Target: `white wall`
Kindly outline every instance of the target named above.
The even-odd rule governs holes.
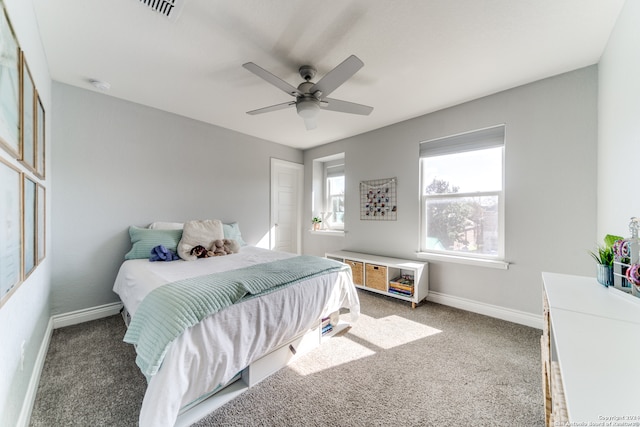
[[[505,165],[506,257],[512,264],[507,271],[433,261],[430,266],[430,289],[441,294],[537,315],[541,314],[541,271],[549,271],[593,276],[596,272],[587,252],[595,245],[596,210],[597,66],[591,66],[493,95],[314,149],[305,151],[306,188],[311,188],[310,166],[314,158],[345,151],[346,185],[346,236],[342,238],[304,234],[304,253],[321,255],[328,249],[345,249],[413,259],[419,244],[419,142],[500,124],[506,124]],[[360,221],[359,216],[359,181],[387,177],[398,177],[398,221]],[[310,219],[311,200],[306,197],[306,217]]]
[[[271,157],[302,163],[302,151],[94,92],[54,82],[53,91],[54,109],[57,115],[52,132],[57,143],[52,153],[56,197],[53,209],[53,276],[52,313],[56,314],[118,301],[111,289],[124,255],[130,248],[128,229],[130,225],[145,226],[154,221],[180,221],[217,218],[226,221],[238,221],[245,240],[254,245],[269,231],[269,174]]]
[[[598,111],[599,129],[598,162],[598,234],[599,240],[607,234],[630,236],[628,225],[630,217],[635,216],[640,217],[640,199],[638,195],[640,162],[640,56],[637,51],[640,44],[640,2],[628,0],[625,4],[599,64],[599,107]]]
[[[46,331],[49,317],[50,272],[51,257],[47,255],[45,259],[0,309],[0,426],[14,426],[20,418],[20,413],[28,391],[40,346]],[[51,106],[51,81],[31,1],[17,0],[4,0],[5,4],[18,41],[26,56],[32,76],[46,112],[46,159],[50,158],[49,154],[54,143],[51,138],[50,125],[54,115]],[[49,172],[46,180],[38,181],[47,187],[47,201],[51,200],[51,174]],[[0,156],[25,171],[4,150],[0,149]],[[47,221],[47,250],[50,246],[50,221]],[[21,365],[21,347],[24,342],[25,360]],[[47,172],[51,171],[51,162],[47,161],[46,168]],[[47,219],[51,208],[47,206]]]

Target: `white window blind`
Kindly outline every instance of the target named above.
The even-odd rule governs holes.
[[[456,135],[436,139],[423,142],[420,145],[420,157],[425,157],[443,155],[496,147],[504,145],[505,131],[505,126],[502,125],[493,127]]]
[[[344,162],[343,164],[342,162],[336,163],[332,162],[326,164],[326,177],[329,178],[329,177],[344,176],[345,172]]]

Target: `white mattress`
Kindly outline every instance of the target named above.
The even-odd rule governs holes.
[[[113,289],[120,297],[132,318],[140,303],[149,292],[162,285],[183,279],[241,268],[260,263],[268,262],[291,257],[295,255],[288,253],[268,250],[251,246],[243,246],[238,254],[198,259],[194,261],[151,262],[147,259],[130,260],[123,263],[116,278]]]
[[[238,303],[208,317],[198,324],[190,328],[173,342],[158,373],[150,379],[140,414],[140,426],[173,426],[181,408],[228,381],[244,368],[260,357],[308,329],[320,319],[343,307],[350,309],[352,321],[357,319],[359,312],[359,301],[349,270],[313,278],[263,296]],[[153,262],[146,260],[131,260],[123,262],[113,288],[133,317],[142,299],[155,288],[180,279],[240,268],[259,263],[283,259],[294,255],[246,246],[237,254],[189,261]]]

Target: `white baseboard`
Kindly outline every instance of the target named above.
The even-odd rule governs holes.
[[[53,331],[53,320],[50,318],[41,344],[38,353],[30,379],[17,424],[18,427],[27,427],[29,426],[31,414],[36,397],[40,378],[48,350],[50,341]]]
[[[536,315],[529,313],[480,302],[464,298],[453,296],[431,291],[428,292],[427,300],[433,302],[488,316],[520,324],[538,329],[542,329],[543,325],[543,320],[542,315]]]
[[[52,316],[53,324],[54,329],[73,325],[114,315],[119,313],[123,305],[119,303],[112,303],[90,308]]]

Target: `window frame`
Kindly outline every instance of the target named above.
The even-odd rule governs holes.
[[[419,246],[418,257],[424,259],[439,260],[504,269],[507,269],[509,264],[505,260],[505,135],[505,125],[500,125],[442,138],[421,142],[419,159],[420,201],[419,211],[420,215],[419,233]],[[498,243],[498,254],[486,254],[468,253],[448,249],[440,250],[427,247],[427,200],[448,199],[459,199],[480,196],[497,196],[498,200]],[[425,194],[425,173],[424,159],[444,155],[478,151],[501,146],[501,189],[497,191],[487,191],[435,194]]]
[[[324,217],[327,210],[326,205],[326,173],[325,168],[328,163],[334,165],[340,164],[346,166],[346,157],[344,151],[312,159],[312,177],[311,200],[311,216],[310,220],[315,217]],[[321,229],[315,230],[311,226],[308,233],[319,235],[338,237],[344,237],[346,233],[346,225],[347,217],[342,217],[345,223],[344,227],[332,229],[328,228],[329,223],[323,223]],[[345,177],[345,199],[344,210],[347,211],[346,188],[346,171],[343,169]]]

